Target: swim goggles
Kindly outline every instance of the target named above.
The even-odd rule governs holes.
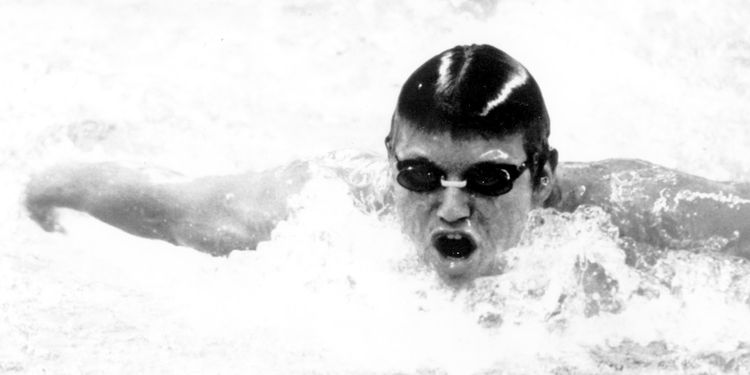
[[[527,168],[527,162],[517,165],[505,164],[490,162],[483,162],[473,165],[462,174],[464,179],[460,181],[446,180],[446,173],[432,162],[424,158],[409,159],[401,161],[396,157],[398,174],[396,178],[398,183],[406,189],[416,192],[430,192],[442,187],[450,187],[465,188],[471,192],[487,196],[497,196],[508,193],[513,187],[513,183]]]

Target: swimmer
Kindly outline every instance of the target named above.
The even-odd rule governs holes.
[[[272,229],[290,213],[288,198],[299,192],[315,171],[324,168],[350,183],[353,196],[363,202],[362,207],[397,217],[422,258],[448,284],[467,284],[476,278],[501,272],[496,255],[518,244],[530,211],[541,207],[571,212],[583,204],[603,207],[618,228],[631,265],[652,261],[648,254],[670,249],[706,248],[709,243],[717,250],[750,258],[750,185],[715,182],[641,161],[629,160],[558,164],[558,152],[549,146],[550,121],[539,86],[527,69],[499,49],[486,45],[457,46],[429,59],[407,79],[401,90],[386,141],[388,187],[364,186],[345,163],[335,165],[339,154],[319,160],[303,161],[267,171],[189,180],[155,178],[153,171],[127,167],[114,163],[58,165],[32,177],[26,189],[25,203],[32,219],[49,231],[62,230],[55,217],[56,207],[77,209],[132,234],[190,247],[215,255],[225,255],[234,250],[250,250],[269,238]],[[361,154],[347,157],[377,163],[374,156]]]

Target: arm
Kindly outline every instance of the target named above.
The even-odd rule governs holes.
[[[750,184],[718,182],[661,167],[647,162],[635,160],[607,160],[593,163],[568,163],[560,165],[557,172],[559,191],[557,199],[549,204],[563,211],[572,211],[581,204],[598,205],[610,214],[614,223],[620,230],[621,236],[662,248],[689,249],[715,249],[750,259]]]
[[[55,219],[55,208],[62,207],[83,211],[105,222],[132,234],[148,238],[164,240],[174,244],[187,246],[216,255],[226,254],[235,249],[254,249],[260,241],[268,239],[271,231],[288,213],[287,198],[300,190],[309,177],[308,163],[295,163],[276,170],[238,175],[202,178],[189,181],[177,181],[173,178],[155,178],[154,170],[127,168],[114,163],[64,165],[51,168],[33,177],[27,186],[25,203],[31,217],[46,230],[61,230]]]

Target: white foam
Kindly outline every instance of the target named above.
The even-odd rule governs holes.
[[[748,368],[748,267],[716,255],[672,252],[649,273],[624,266],[618,243],[601,230],[599,216],[577,214],[568,219],[544,215],[551,225],[508,255],[508,272],[464,294],[446,292],[409,255],[411,250],[390,223],[360,213],[342,193],[340,184],[323,175],[306,191],[293,216],[257,251],[216,258],[161,242],[137,239],[82,215],[63,215],[68,235],[45,233],[27,219],[18,201],[29,170],[48,161],[82,156],[92,160],[143,160],[191,174],[217,174],[264,168],[342,147],[380,150],[398,86],[418,62],[451,45],[487,40],[522,60],[538,77],[553,119],[554,144],[568,161],[622,156],[643,158],[720,179],[747,179],[748,109],[748,5],[669,0],[660,2],[500,1],[495,12],[477,18],[445,2],[421,0],[383,5],[379,2],[226,1],[208,6],[196,2],[68,1],[63,5],[44,0],[31,3],[11,0],[2,4],[0,43],[10,51],[0,63],[2,136],[0,140],[0,218],[0,369],[11,372],[206,374],[409,373],[655,373],[664,374],[740,372]],[[586,296],[572,267],[580,257],[598,261],[621,285],[622,313],[585,317]],[[87,119],[115,126],[111,131],[76,134]],[[635,198],[622,188],[615,199]]]

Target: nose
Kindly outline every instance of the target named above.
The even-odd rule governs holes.
[[[442,199],[438,208],[437,213],[439,218],[448,223],[454,223],[466,219],[471,215],[470,198],[468,194],[463,189],[455,187],[447,187],[441,192],[442,196]]]

